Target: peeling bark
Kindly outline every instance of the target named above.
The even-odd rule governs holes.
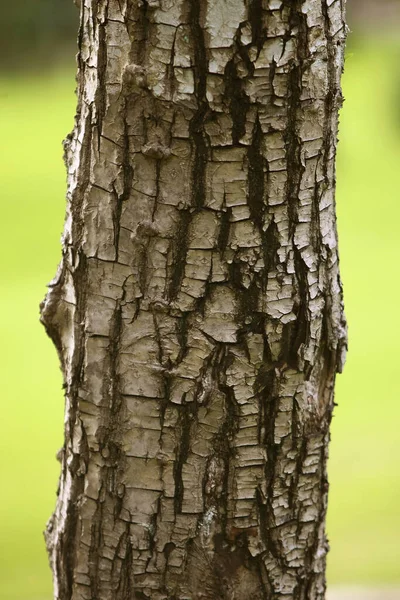
[[[328,488],[326,466],[335,373],[342,368],[346,339],[338,261],[334,197],[336,140],[345,33],[344,0],[87,0],[81,6],[78,65],[78,109],[75,128],[64,145],[68,175],[68,203],[61,264],[42,306],[42,320],[59,353],[64,376],[66,400],[65,437],[57,507],[46,531],[56,600],[268,599],[323,600],[327,543],[324,530]]]

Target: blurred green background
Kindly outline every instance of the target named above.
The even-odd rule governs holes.
[[[400,14],[398,1],[349,0],[350,35],[343,86],[346,100],[341,116],[337,195],[342,275],[345,287],[346,310],[350,328],[350,351],[344,375],[338,378],[329,470],[331,485],[328,525],[331,548],[328,575],[330,584],[356,583],[365,585],[400,583],[400,401],[397,377],[400,344],[399,278],[400,244],[398,233],[400,216]],[[2,482],[0,500],[0,599],[51,600],[51,578],[41,531],[53,509],[59,469],[54,455],[62,443],[63,413],[61,378],[56,353],[38,322],[38,306],[46,291],[45,284],[53,277],[60,255],[60,236],[64,219],[65,173],[60,142],[72,128],[76,99],[74,93],[74,41],[78,12],[70,0],[37,0],[25,3],[23,9],[18,1],[1,9],[11,27],[8,36],[3,35],[0,65],[0,130],[3,138],[0,150],[1,339],[0,358],[3,403],[0,425],[0,469]]]

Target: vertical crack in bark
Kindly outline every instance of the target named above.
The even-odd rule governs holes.
[[[258,49],[258,53],[261,50],[265,36],[264,32],[263,23],[263,0],[249,0],[249,7],[248,11],[249,21],[251,25],[252,37],[252,42]]]
[[[176,238],[177,242],[172,246],[172,265],[171,274],[169,279],[168,300],[172,301],[176,299],[180,290],[185,271],[187,250],[188,250],[188,228],[192,217],[189,209],[180,210],[179,218],[179,222],[176,233]]]
[[[71,234],[71,240],[67,240],[68,246],[75,254],[80,254],[83,240],[84,220],[83,210],[86,194],[90,184],[90,176],[92,156],[93,125],[92,127],[93,110],[91,106],[85,110],[86,114],[83,119],[79,111],[84,109],[78,107],[78,114],[77,118],[79,124],[76,125],[77,132],[73,137],[77,140],[80,127],[83,131],[83,136],[82,145],[80,149],[80,170],[77,188],[73,193],[69,204],[72,217]],[[67,247],[63,247],[63,254],[67,251]],[[75,148],[75,153],[79,149]]]
[[[267,460],[265,466],[266,494],[266,499],[258,488],[256,496],[260,520],[260,529],[263,542],[266,550],[278,563],[282,572],[286,571],[288,567],[285,561],[285,553],[279,545],[279,539],[276,534],[277,524],[275,520],[275,512],[273,503],[275,495],[274,492],[277,481],[277,469],[279,469],[279,458],[280,450],[275,438],[275,430],[277,417],[278,417],[280,400],[278,392],[278,382],[275,369],[267,363],[264,368],[259,374],[258,386],[262,386],[261,398],[263,410],[262,415],[264,422],[263,426],[264,436],[264,442],[267,454]]]
[[[197,103],[197,110],[190,121],[189,128],[190,137],[194,145],[194,151],[192,173],[192,198],[193,206],[197,208],[203,207],[205,196],[205,174],[209,151],[208,153],[207,137],[204,129],[204,125],[209,109],[206,94],[208,62],[204,38],[204,32],[200,22],[201,16],[201,3],[197,0],[189,0],[189,8],[190,6],[189,18],[192,35],[192,40],[194,48],[194,79],[195,95]]]
[[[103,502],[100,501],[97,505],[95,513],[92,518],[92,521],[90,527],[90,542],[88,566],[88,574],[90,582],[90,591],[93,598],[99,597],[99,575],[100,551],[104,544],[102,533],[103,509]]]
[[[298,286],[299,300],[298,304],[295,303],[294,308],[296,316],[296,321],[288,324],[286,327],[288,333],[287,338],[287,345],[284,345],[284,357],[287,363],[292,367],[297,368],[299,359],[298,352],[302,345],[307,343],[309,334],[308,291],[307,268],[298,249],[294,246],[293,248],[295,269]]]
[[[297,0],[289,4],[290,8],[290,28],[289,37],[294,30],[298,30],[297,39],[297,55],[295,61],[291,66],[288,79],[288,92],[287,127],[285,133],[286,155],[288,175],[287,191],[287,195],[290,223],[292,227],[292,235],[294,227],[297,223],[297,208],[299,188],[302,174],[304,169],[301,159],[301,141],[298,134],[299,122],[298,112],[301,106],[302,82],[304,63],[308,55],[306,15],[301,12],[301,2]]]
[[[185,403],[185,398],[183,398],[179,411],[178,430],[178,444],[175,451],[176,456],[175,457],[173,473],[175,485],[174,506],[175,515],[181,514],[183,501],[184,489],[182,474],[183,467],[187,460],[189,452],[191,435],[190,434],[193,421],[194,423],[196,411],[196,403]]]
[[[296,63],[292,65],[289,75],[288,84],[288,124],[285,134],[287,170],[287,199],[290,229],[293,246],[295,270],[300,304],[297,308],[296,325],[289,324],[289,331],[295,331],[290,336],[288,363],[296,366],[298,359],[298,351],[302,343],[306,343],[309,327],[307,270],[302,257],[294,241],[295,230],[298,223],[298,207],[301,178],[305,168],[302,163],[301,154],[301,143],[298,132],[299,122],[298,113],[301,103],[303,69],[308,53],[306,15],[302,13],[299,2],[295,2],[290,9],[290,22],[291,30],[298,29]]]
[[[333,128],[332,117],[337,102],[338,90],[336,89],[335,48],[336,44],[330,33],[330,19],[328,6],[326,0],[322,0],[321,6],[324,22],[324,30],[327,47],[328,67],[327,71],[328,79],[328,87],[324,104],[323,142],[318,159],[323,165],[323,173],[324,181],[319,183],[315,180],[315,188],[314,201],[312,207],[312,218],[316,225],[313,229],[314,245],[315,249],[322,247],[322,240],[320,220],[320,201],[325,191],[329,188],[332,177],[335,184],[335,175],[333,166],[333,173],[329,174],[329,165],[333,158],[332,153],[332,148],[334,148],[337,140],[333,139],[334,133]]]
[[[123,144],[122,157],[123,187],[122,194],[118,195],[113,185],[115,200],[115,206],[113,216],[114,237],[114,241],[116,261],[118,262],[119,258],[119,249],[120,227],[121,218],[124,202],[129,199],[131,193],[133,180],[133,168],[130,161],[130,149],[127,119],[127,101],[125,101],[124,116],[124,123]]]
[[[118,583],[116,585],[116,600],[123,600],[132,598],[134,593],[133,578],[133,569],[134,565],[132,547],[129,534],[129,524],[127,524],[126,529],[121,536],[116,549],[116,556],[122,556],[121,561],[121,567],[119,572],[117,571],[116,575],[118,579]],[[114,561],[113,566],[117,564]]]
[[[243,83],[241,78],[239,77],[237,68],[235,63],[236,55],[234,55],[231,60],[227,63],[224,74],[225,84],[225,89],[224,93],[229,109],[233,124],[232,129],[232,140],[234,145],[238,145],[246,130],[246,120],[247,114],[250,104],[249,99],[243,88]]]
[[[188,342],[189,315],[190,313],[184,312],[176,322],[176,330],[178,342],[180,347],[178,355],[176,360],[176,364],[179,364],[185,357],[189,349]]]
[[[149,6],[149,0],[142,0],[136,4],[139,8],[139,18],[137,22],[137,33],[143,37],[137,36],[137,40],[138,41],[134,40],[134,45],[136,48],[136,52],[138,59],[138,64],[143,65],[145,60],[147,49],[150,31]]]
[[[226,207],[225,198],[224,200],[224,205],[220,215],[220,226],[217,244],[219,252],[223,254],[227,247],[229,238],[230,224],[232,216],[232,207]]]
[[[291,228],[292,237],[297,223],[297,213],[298,195],[302,172],[304,168],[301,161],[300,150],[301,152],[301,143],[298,137],[297,129],[299,124],[297,117],[297,112],[300,105],[302,68],[299,66],[293,66],[289,75],[288,92],[288,124],[285,135],[287,164],[288,170],[287,196],[289,217]]]
[[[106,110],[106,80],[107,58],[107,53],[106,24],[98,21],[97,25],[98,39],[97,68],[98,85],[96,91],[96,117],[97,125],[98,147],[100,147],[100,142],[103,126],[103,121]]]
[[[265,208],[264,200],[265,182],[265,178],[264,171],[265,161],[262,150],[263,135],[258,116],[257,116],[253,132],[252,143],[248,146],[247,156],[249,168],[248,175],[248,202],[251,216],[256,226],[262,235],[263,229],[263,219]]]
[[[277,253],[280,247],[279,234],[277,225],[273,219],[264,234],[263,245],[263,251],[264,249],[263,257],[264,257],[266,273],[271,272],[275,268],[277,261]]]
[[[225,418],[219,433],[215,438],[214,443],[215,456],[222,459],[224,476],[223,478],[221,494],[214,500],[219,509],[221,528],[222,532],[226,539],[227,534],[228,516],[229,484],[230,471],[232,468],[232,460],[235,456],[235,450],[233,446],[234,437],[238,429],[238,421],[239,411],[233,390],[227,385],[223,374],[229,363],[229,357],[225,349],[221,348],[220,355],[223,362],[216,362],[215,367],[216,371],[218,367],[218,373],[216,373],[219,389],[223,392],[225,399]]]
[[[266,232],[264,229],[264,216],[266,211],[265,194],[266,187],[265,174],[268,166],[263,154],[263,143],[264,137],[261,127],[258,114],[257,114],[252,136],[252,142],[249,146],[247,151],[248,171],[248,195],[247,200],[253,222],[260,235],[261,240],[262,254],[264,261],[264,268],[259,276],[255,276],[249,290],[249,299],[251,299],[251,313],[257,310],[259,297],[260,293],[265,294],[267,288],[268,274],[272,269],[275,262],[275,253],[280,244],[275,234],[275,229],[273,219]]]
[[[337,100],[338,92],[336,88],[336,78],[337,78],[335,66],[335,43],[330,32],[330,20],[327,0],[323,0],[321,5],[324,19],[324,26],[328,58],[328,91],[325,98],[325,109],[324,128],[323,143],[321,151],[323,156],[324,173],[325,185],[328,186],[330,182],[329,171],[329,163],[333,158],[331,150],[334,148],[336,140],[333,139],[332,115],[334,114],[335,104]]]
[[[109,406],[111,419],[117,415],[121,408],[121,401],[119,377],[118,371],[119,361],[120,344],[122,327],[122,303],[124,300],[125,291],[120,302],[118,300],[112,319],[110,334],[109,351],[109,365],[110,365],[108,378],[109,394]]]

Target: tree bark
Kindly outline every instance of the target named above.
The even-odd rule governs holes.
[[[65,437],[57,506],[46,531],[56,600],[193,600],[324,599],[325,587],[327,479],[326,466],[335,373],[341,370],[347,340],[338,263],[334,194],[337,128],[345,34],[344,0],[86,0],[82,2],[78,63],[78,109],[75,128],[64,144],[68,176],[68,202],[61,264],[42,306],[42,320],[60,355],[66,396]]]

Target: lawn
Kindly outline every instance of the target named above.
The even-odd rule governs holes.
[[[357,41],[349,51],[344,79],[345,104],[341,117],[337,204],[338,208],[342,274],[345,287],[346,310],[350,326],[350,352],[345,372],[337,381],[337,409],[333,421],[330,467],[331,492],[328,525],[331,548],[328,574],[330,583],[400,583],[400,474],[400,405],[397,378],[399,347],[400,316],[398,305],[400,288],[398,272],[400,248],[397,225],[400,220],[400,73],[398,69],[400,45],[370,39]],[[75,103],[73,67],[35,76],[0,78],[0,129],[2,133],[0,193],[1,203],[1,330],[0,365],[3,390],[3,407],[0,430],[2,493],[0,499],[0,597],[5,600],[51,600],[51,580],[41,531],[55,504],[58,464],[54,456],[62,443],[63,404],[60,373],[55,351],[38,322],[38,306],[45,293],[45,283],[53,277],[60,254],[60,236],[64,218],[65,173],[62,161],[61,139],[72,129]]]

